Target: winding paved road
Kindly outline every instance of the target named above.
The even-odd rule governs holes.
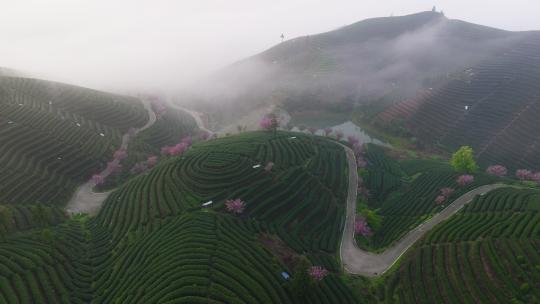
[[[104,192],[95,192],[93,189],[94,185],[91,179],[85,183],[78,187],[76,191],[66,206],[66,210],[69,214],[86,213],[93,215],[97,213],[105,200],[112,191]],[[135,130],[134,134],[131,135],[127,133],[123,135],[120,149],[127,149],[131,138],[140,132],[152,126],[156,120],[156,115],[152,110],[149,102],[143,100],[143,104],[149,115],[149,121],[142,127]],[[98,174],[107,177],[111,173],[107,168]],[[113,162],[120,162],[117,160],[113,160]]]
[[[473,199],[477,195],[482,195],[495,189],[509,186],[502,184],[494,184],[481,186],[461,196],[440,212],[427,221],[410,231],[401,239],[383,252],[378,254],[365,251],[357,247],[354,236],[354,224],[355,220],[358,177],[357,173],[356,160],[354,153],[351,149],[346,146],[342,145],[346,152],[349,165],[349,184],[347,202],[346,220],[340,247],[340,254],[342,263],[345,270],[349,273],[373,277],[379,276],[385,273],[407,250],[411,246],[427,232],[438,224],[452,216]]]
[[[203,114],[199,112],[182,107],[173,102],[169,100],[167,103],[168,103],[168,105],[172,107],[185,112],[192,116],[196,123],[199,129],[208,132],[211,136],[214,132],[206,128],[203,122],[202,117]]]

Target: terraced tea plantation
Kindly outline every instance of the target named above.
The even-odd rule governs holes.
[[[365,183],[367,187],[372,193],[369,201],[375,201],[373,207],[382,218],[381,227],[377,229],[372,237],[372,247],[377,248],[383,248],[390,245],[410,230],[416,227],[431,216],[441,210],[443,206],[436,204],[435,199],[441,194],[440,189],[447,187],[455,189],[450,198],[456,198],[469,191],[481,185],[492,183],[495,179],[484,174],[477,174],[473,183],[463,186],[458,185],[456,180],[459,175],[447,164],[441,161],[413,160],[398,162],[387,156],[382,148],[369,144],[366,156],[369,162],[367,175]]]
[[[474,65],[448,79],[447,83],[438,88],[432,88],[417,98],[402,102],[382,113],[379,117],[387,123],[403,121],[403,126],[424,143],[448,152],[455,151],[460,145],[471,145],[477,153],[479,161],[482,165],[503,164],[512,170],[521,168],[540,169],[538,135],[538,124],[531,124],[540,114],[540,90],[537,84],[540,78],[540,58],[537,51],[540,46],[540,34],[531,32],[521,42],[510,48],[499,51],[497,55],[478,65]]]
[[[113,152],[120,144],[122,135],[130,128],[143,126],[148,119],[148,114],[141,102],[135,99],[62,84],[25,78],[0,77],[0,202],[14,204],[34,203],[38,202],[61,206],[66,203],[77,185],[88,179],[90,175],[103,166],[105,162],[111,158]]]
[[[385,303],[537,303],[540,299],[540,190],[522,190],[511,188],[503,188],[489,193],[484,196],[478,196],[458,214],[437,227],[425,236],[404,259],[396,273],[388,279],[386,287]]]
[[[94,218],[79,217],[60,225],[8,235],[6,242],[0,243],[0,259],[10,262],[0,266],[0,302],[17,303],[86,303],[297,303],[303,301],[311,303],[359,303],[358,299],[342,280],[336,258],[343,220],[347,182],[346,161],[344,149],[327,138],[285,132],[251,132],[235,136],[198,143],[182,155],[165,160],[147,174],[132,179],[108,197],[99,214]],[[310,264],[323,266],[330,271],[329,275],[314,284],[301,299],[292,283],[296,269],[276,249],[262,244],[259,239],[263,234],[279,240],[293,253],[292,260],[305,256]],[[225,205],[225,199],[241,198],[246,203],[244,213],[230,213]],[[209,201],[214,202],[204,209],[201,205]],[[282,272],[288,273],[292,278],[284,279]],[[269,170],[268,161],[274,164]]]

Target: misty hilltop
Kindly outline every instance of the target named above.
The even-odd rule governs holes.
[[[414,96],[419,89],[431,87],[445,81],[447,76],[489,59],[537,32],[511,32],[451,19],[438,12],[421,12],[413,15],[367,19],[326,33],[304,36],[285,41],[263,52],[236,63],[220,71],[201,84],[203,100],[254,107],[264,103],[302,102],[307,98],[312,103],[347,101],[363,102],[384,97],[399,100]]]

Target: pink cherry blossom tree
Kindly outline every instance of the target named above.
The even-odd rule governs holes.
[[[96,186],[101,185],[105,182],[105,177],[102,175],[98,174],[94,174],[91,179],[93,184]]]
[[[133,174],[139,174],[145,172],[149,169],[147,163],[143,162],[139,162],[134,165],[130,171]]]
[[[435,202],[440,205],[441,204],[445,202],[447,198],[443,195],[440,195],[436,197]]]
[[[204,131],[200,133],[199,138],[204,141],[205,141],[209,138],[210,134],[206,131]]]
[[[180,143],[183,143],[187,145],[187,146],[191,146],[193,141],[191,135],[190,135],[183,137]]]
[[[444,198],[449,198],[453,193],[455,191],[454,189],[449,187],[445,187],[440,190],[442,196],[446,197]]]
[[[188,146],[188,144],[184,142],[183,142],[174,146],[170,149],[169,150],[169,154],[173,156],[181,155],[181,154],[187,150]]]
[[[111,174],[115,174],[121,172],[122,170],[122,166],[117,162],[119,161],[112,161],[107,163],[107,169]]]
[[[362,155],[364,152],[364,145],[358,142],[353,144],[353,150],[354,154],[358,157]]]
[[[367,166],[367,162],[363,159],[361,158],[357,158],[357,168],[365,168]]]
[[[266,117],[264,117],[260,122],[259,124],[261,129],[265,130],[269,130],[272,124],[272,122],[270,118]]]
[[[507,168],[501,165],[491,165],[493,166],[489,166],[486,170],[486,173],[499,177],[503,177],[503,176],[507,175]]]
[[[329,136],[332,132],[332,129],[330,128],[325,128],[324,131],[325,136]]]
[[[279,126],[279,122],[277,116],[273,113],[269,113],[271,114],[266,115],[260,122],[259,124],[262,130],[273,131],[275,137],[277,134],[277,129]]]
[[[313,266],[309,268],[308,272],[312,279],[316,281],[320,281],[324,279],[329,273],[326,269],[320,266]]]
[[[521,180],[525,180],[530,179],[531,175],[532,177],[532,172],[530,170],[524,169],[518,169],[515,174],[517,178],[519,178]]]
[[[169,155],[170,153],[170,151],[172,147],[166,146],[164,147],[162,147],[161,150],[161,154],[164,155]]]
[[[272,162],[268,162],[265,167],[264,169],[266,172],[270,172],[272,169],[274,165],[274,163]]]
[[[347,142],[348,141],[350,145],[354,146],[354,145],[359,143],[359,141],[356,137],[352,136],[348,136],[347,138]]]
[[[158,156],[154,156],[152,155],[147,158],[146,163],[150,168],[155,166],[158,162],[159,160]]]
[[[540,172],[535,172],[537,173],[532,174],[530,177],[531,180],[535,182],[539,185],[540,185]]]
[[[113,156],[115,160],[121,161],[127,158],[128,156],[128,154],[126,150],[124,149],[120,149],[116,151],[115,151]]]
[[[152,109],[156,115],[156,117],[160,118],[166,111],[167,109],[163,102],[161,101],[156,97],[152,99],[151,106]]]
[[[226,200],[225,204],[228,211],[235,214],[242,214],[245,208],[245,202],[238,198],[238,199],[231,200],[233,199]]]
[[[355,231],[356,234],[360,234],[365,237],[368,237],[372,235],[372,231],[364,217],[358,216],[357,216],[354,227]]]
[[[461,175],[457,178],[456,182],[461,186],[464,186],[470,184],[474,181],[474,176],[470,175]]]

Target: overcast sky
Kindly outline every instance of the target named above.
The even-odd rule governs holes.
[[[186,85],[191,81],[227,64],[264,50],[279,42],[281,33],[288,38],[327,31],[371,17],[408,14],[428,10],[434,5],[443,10],[448,17],[510,30],[527,30],[540,29],[540,0],[474,0],[325,0],[169,0],[89,0],[85,1],[75,0],[0,0],[0,66],[21,70],[32,75],[105,90],[163,88]]]

